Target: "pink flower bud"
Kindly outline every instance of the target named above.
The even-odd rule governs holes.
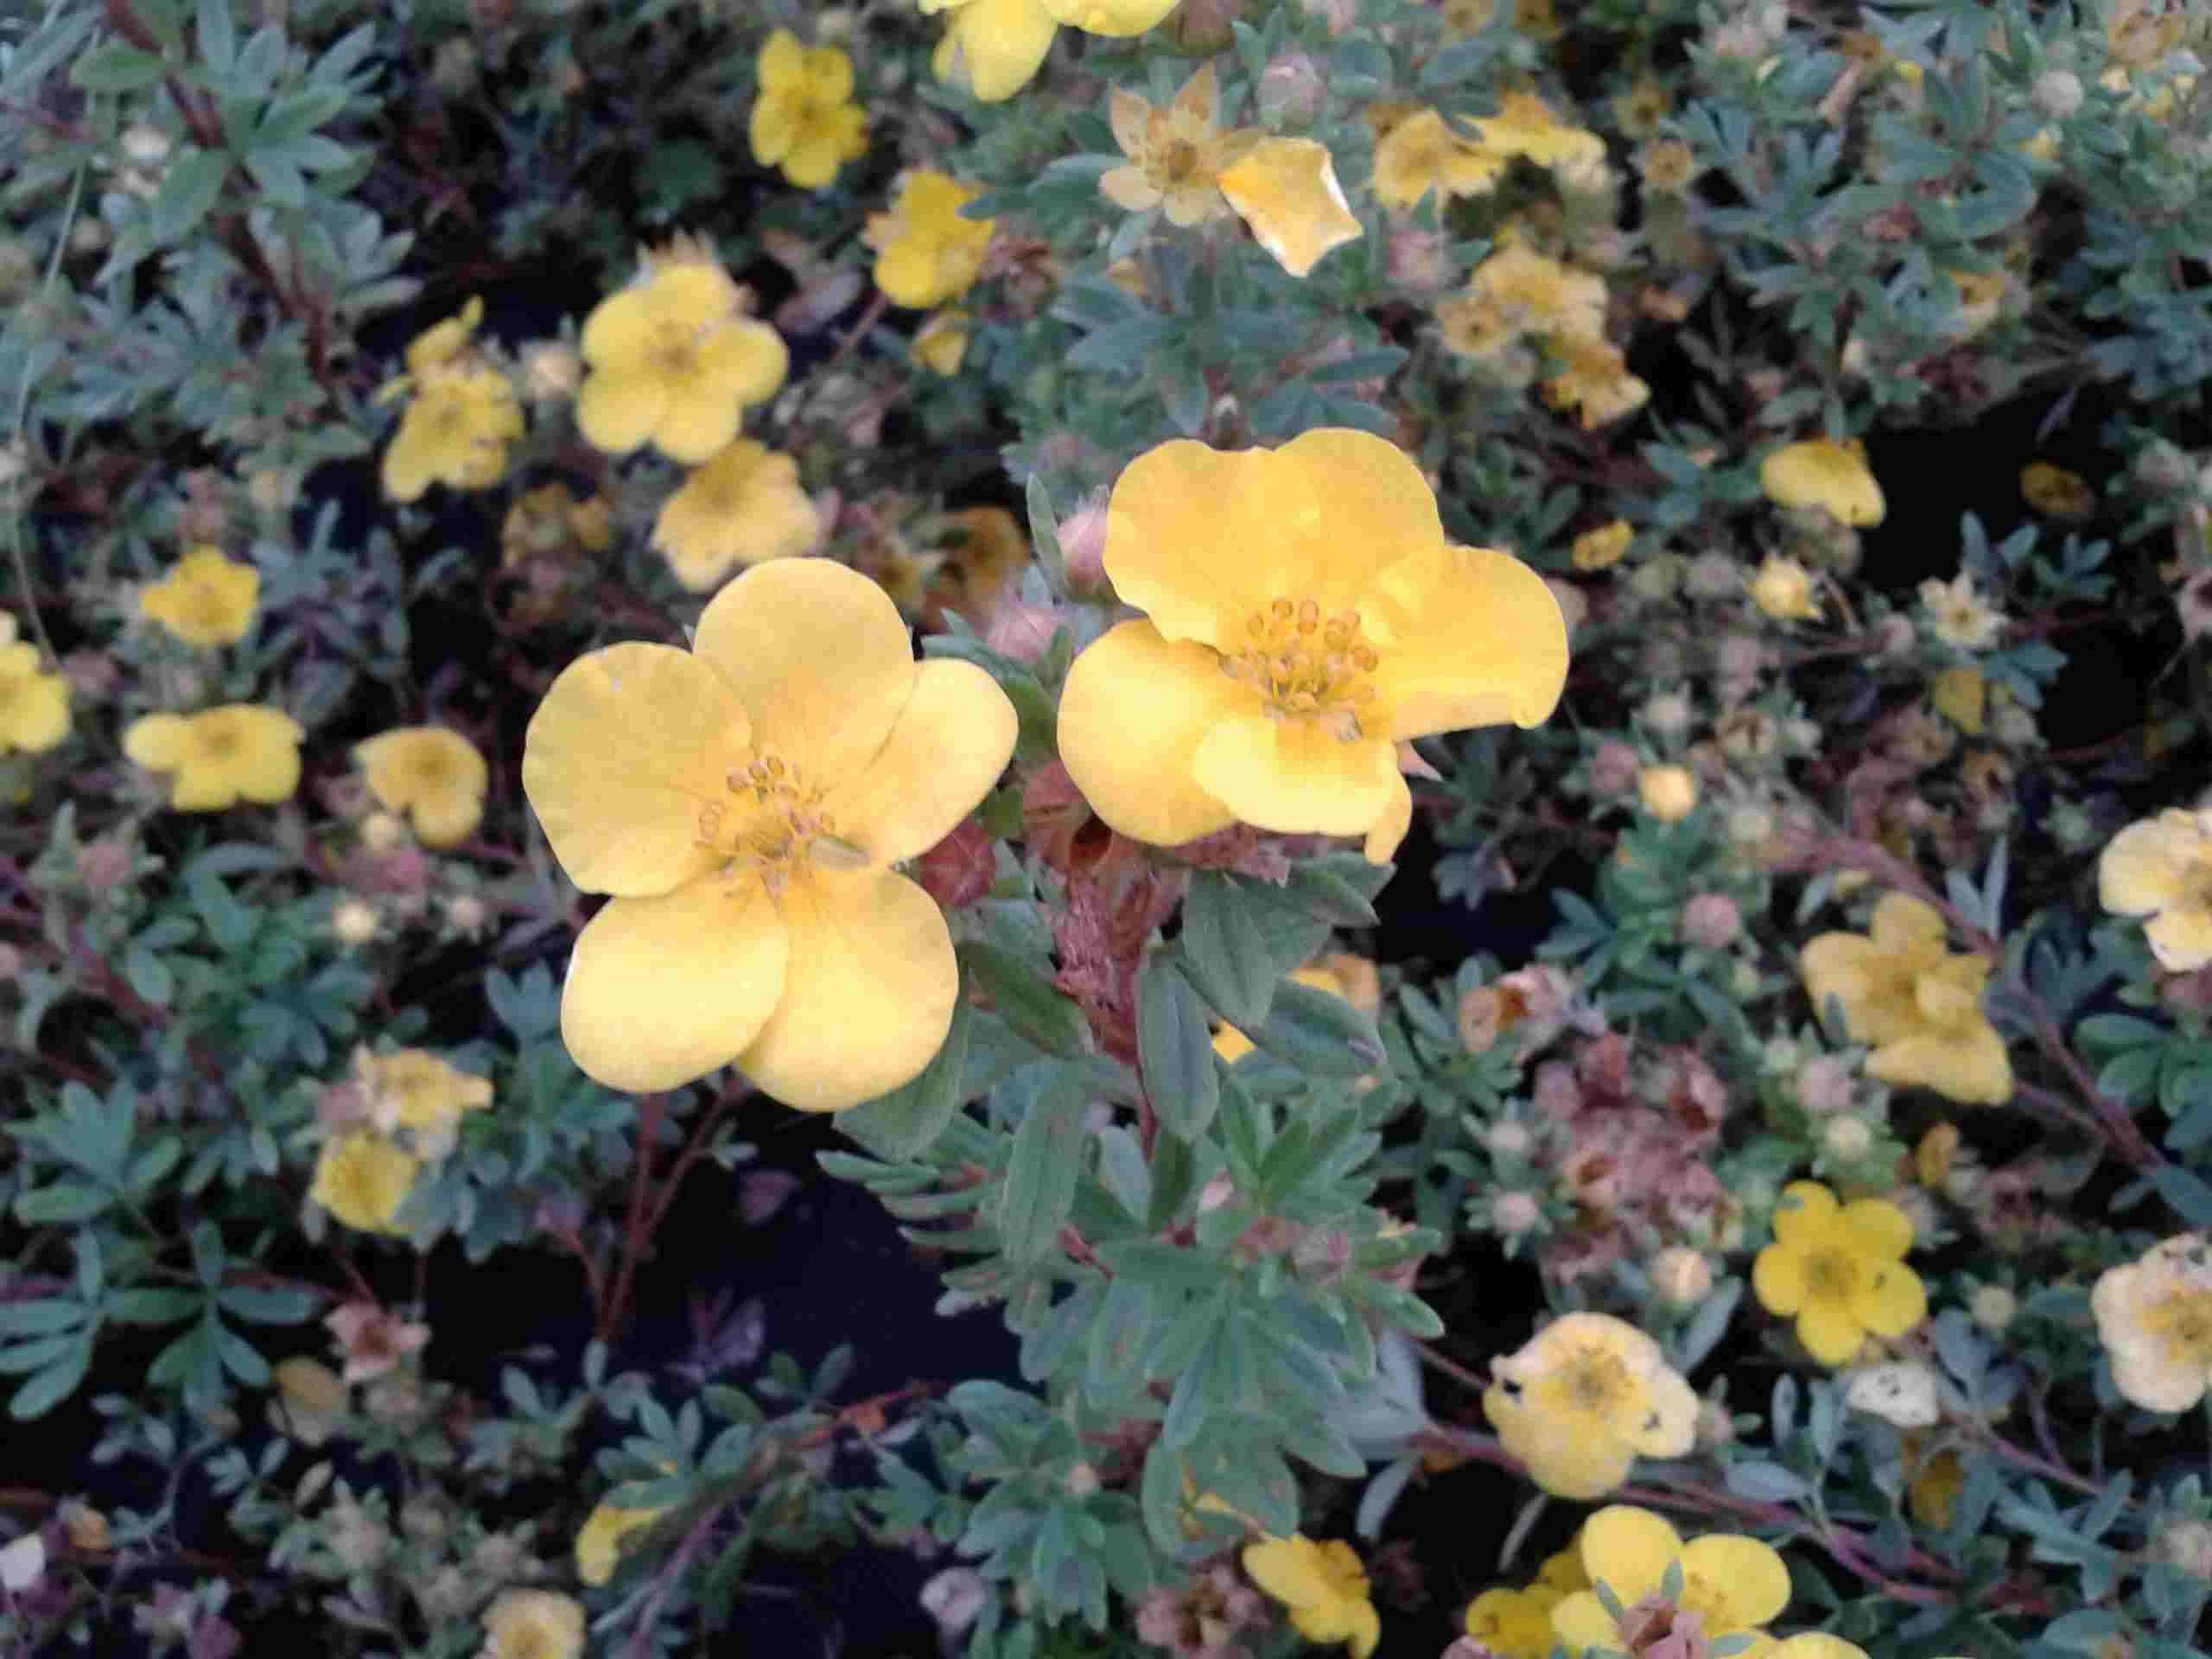
[[[1708,949],[1724,949],[1741,934],[1741,914],[1734,900],[1724,893],[1700,893],[1693,896],[1683,906],[1681,921],[1683,936],[1692,944]]]
[[[1642,769],[1642,760],[1634,747],[1618,739],[1610,739],[1600,744],[1591,759],[1589,774],[1592,793],[1607,798],[1620,796],[1634,786]]]
[[[1060,621],[1055,607],[1028,604],[1018,600],[1008,600],[998,606],[983,639],[989,649],[1021,662],[1035,662],[1045,655]]]
[[[1095,495],[1079,505],[1057,528],[1064,566],[1071,589],[1078,594],[1092,593],[1104,587],[1107,579],[1102,561],[1106,542],[1107,512],[1103,495]]]

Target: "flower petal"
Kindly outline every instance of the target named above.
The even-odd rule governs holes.
[[[1801,1179],[1787,1185],[1782,1196],[1785,1201],[1775,1210],[1772,1224],[1775,1238],[1780,1243],[1799,1249],[1825,1238],[1840,1208],[1832,1192],[1821,1183]]]
[[[865,575],[827,559],[798,558],[761,563],[731,582],[708,604],[697,626],[693,652],[732,688],[751,718],[753,747],[776,754],[811,781],[832,789],[855,777],[876,757],[914,690],[917,671],[906,626],[887,594]]]
[[[1710,1611],[1725,1614],[1723,1618],[1707,1618],[1707,1633],[1717,1636],[1768,1623],[1784,1611],[1792,1596],[1788,1567],[1777,1552],[1765,1543],[1747,1536],[1717,1534],[1694,1539],[1681,1550],[1685,1581],[1702,1580],[1708,1592]]]
[[[701,372],[728,396],[747,406],[761,403],[782,389],[789,372],[789,350],[778,331],[766,323],[740,318],[713,332],[700,346]]]
[[[1842,1301],[1809,1297],[1797,1315],[1796,1331],[1801,1343],[1819,1362],[1835,1366],[1850,1360],[1862,1344],[1866,1329]]]
[[[1570,1593],[1550,1610],[1552,1630],[1573,1656],[1592,1648],[1618,1649],[1624,1642],[1618,1625],[1592,1590],[1579,1590]]]
[[[2145,925],[2145,938],[2161,966],[2171,972],[2192,973],[2212,962],[2212,908],[2199,904],[2163,911]]]
[[[1646,1411],[1627,1436],[1637,1454],[1656,1459],[1687,1456],[1694,1447],[1696,1422],[1702,1402],[1681,1374],[1663,1366],[1644,1378]]]
[[[1914,1243],[1914,1224],[1904,1211],[1886,1200],[1869,1198],[1854,1200],[1842,1206],[1838,1213],[1838,1224],[1852,1234],[1854,1251],[1883,1261],[1901,1261]]]
[[[124,734],[123,746],[125,755],[137,765],[154,770],[175,770],[183,751],[188,729],[185,717],[167,712],[143,715],[132,722]]]
[[[1172,11],[1179,0],[1037,0],[1047,12],[1060,23],[1105,36],[1131,36],[1154,27]]]
[[[1363,226],[1350,211],[1326,146],[1309,138],[1271,137],[1256,143],[1244,156],[1217,176],[1217,187],[1262,247],[1291,276],[1303,279],[1329,251],[1363,235]]]
[[[728,774],[746,759],[750,733],[745,710],[732,690],[709,669],[680,649],[630,641],[588,654],[563,670],[528,725],[523,767],[523,786],[564,870],[584,890],[638,896],[667,892],[715,868],[721,855],[697,841],[701,809],[726,799]]]
[[[1412,815],[1412,798],[1402,771],[1397,778],[1395,789],[1383,810],[1368,830],[1363,852],[1369,862],[1380,865],[1389,863],[1410,828]]]
[[[2099,901],[2106,911],[2126,915],[2141,915],[2180,906],[2188,899],[2188,879],[2200,854],[2206,850],[2206,839],[2192,813],[2173,808],[2153,818],[2129,824],[2115,836],[2099,859]]]
[[[1568,662],[1567,632],[1558,601],[1540,575],[1516,557],[1498,550],[1437,544],[1422,549],[1385,570],[1359,605],[1363,620],[1380,609],[1395,639],[1382,652],[1374,677],[1385,734],[1394,741],[1507,721],[1528,728],[1549,717],[1563,690]]]
[[[782,1001],[736,1063],[758,1088],[786,1105],[809,1111],[838,1111],[894,1090],[917,1076],[937,1054],[950,1027],[959,983],[957,965],[944,919],[934,900],[914,882],[887,870],[847,874],[815,870],[791,881],[779,901],[791,941],[790,964]]]
[[[1890,1262],[1863,1270],[1850,1298],[1849,1313],[1855,1321],[1879,1336],[1894,1338],[1915,1328],[1926,1318],[1928,1305],[1924,1285],[1915,1270],[1898,1262]]]
[[[593,446],[609,454],[625,454],[640,447],[653,433],[667,410],[668,396],[664,377],[650,372],[609,369],[591,372],[579,391],[575,412],[579,431]]]
[[[1313,720],[1271,718],[1262,712],[1234,713],[1215,724],[1199,743],[1192,760],[1192,774],[1199,786],[1248,825],[1281,832],[1363,836],[1388,812],[1402,784],[1393,745],[1381,737],[1345,741]]]
[[[941,659],[919,664],[912,695],[876,757],[851,781],[832,788],[823,805],[835,815],[837,834],[861,847],[879,865],[915,857],[934,847],[981,803],[1012,758],[1020,720],[1009,699],[986,671],[971,663]]]
[[[754,1039],[784,995],[792,951],[785,925],[758,878],[728,880],[709,876],[655,897],[616,898],[604,906],[577,938],[562,998],[562,1035],[578,1067],[607,1087],[639,1092],[677,1087],[733,1060]]]
[[[605,363],[632,361],[648,351],[663,307],[649,284],[639,283],[623,288],[600,302],[588,316],[579,338],[579,348],[587,364],[595,366]]]
[[[1866,1075],[1895,1084],[1919,1084],[1963,1103],[2000,1104],[2012,1096],[2015,1083],[2004,1039],[1985,1019],[1974,1026],[1913,1033],[1884,1043],[1868,1056]]]
[[[1875,907],[1869,927],[1869,938],[1885,952],[1895,954],[1931,945],[1941,946],[1946,942],[1946,927],[1942,914],[1934,906],[1910,894],[1892,890],[1885,893]]]
[[[1152,622],[1141,620],[1119,624],[1079,653],[1067,675],[1058,716],[1057,741],[1069,774],[1096,814],[1119,833],[1152,844],[1173,846],[1223,830],[1236,821],[1236,814],[1198,785],[1192,768],[1196,752],[1208,731],[1230,714],[1255,705],[1255,694],[1222,671],[1219,657],[1204,645],[1166,639]]]
[[[1669,1566],[1683,1554],[1682,1540],[1670,1523],[1655,1512],[1631,1505],[1615,1504],[1596,1510],[1584,1523],[1579,1544],[1583,1564],[1593,1584],[1603,1582],[1624,1607],[1658,1590]]]
[[[932,58],[940,78],[965,86],[980,102],[1000,102],[1020,90],[1038,73],[1057,34],[1058,23],[1037,0],[973,0],[953,15],[945,40],[952,48],[949,63]]]
[[[1753,1287],[1761,1305],[1770,1312],[1782,1316],[1794,1315],[1804,1304],[1807,1293],[1802,1255],[1785,1244],[1774,1243],[1763,1248],[1755,1258],[1753,1268]]]

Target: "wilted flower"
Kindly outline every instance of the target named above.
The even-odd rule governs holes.
[[[1884,496],[1866,462],[1864,442],[1858,439],[1839,442],[1825,435],[1786,445],[1766,456],[1760,467],[1760,486],[1770,499],[1785,507],[1820,506],[1844,524],[1863,528],[1880,524],[1886,512]]]
[[[1292,276],[1304,278],[1327,251],[1363,235],[1363,227],[1349,209],[1328,149],[1315,139],[1267,137],[1253,144],[1215,181],[1223,196],[1249,228],[1261,246]]]
[[[1798,1338],[1817,1360],[1834,1366],[1853,1357],[1869,1332],[1889,1338],[1901,1336],[1922,1322],[1927,1310],[1925,1287],[1904,1259],[1913,1241],[1913,1224],[1895,1205],[1866,1198],[1840,1206],[1830,1189],[1815,1181],[1791,1182],[1773,1218],[1774,1242],[1761,1250],[1754,1262],[1753,1286],[1761,1302],[1770,1312],[1795,1318]]]
[[[2091,1300],[2099,1335],[2111,1363],[2113,1385],[2124,1397],[2149,1410],[2177,1413],[2194,1408],[2212,1383],[2212,1247],[2204,1233],[2189,1233],[2164,1240],[2136,1262],[2107,1269],[2098,1280]]]
[[[421,1166],[417,1159],[378,1134],[355,1130],[323,1143],[308,1198],[344,1224],[358,1230],[402,1235],[405,1231],[393,1222]]]
[[[428,1325],[405,1321],[373,1302],[358,1301],[343,1304],[323,1319],[335,1339],[343,1364],[342,1377],[346,1384],[372,1380],[392,1370],[398,1363],[426,1344],[431,1333]]]
[[[1263,135],[1254,130],[1223,130],[1220,125],[1217,75],[1211,60],[1189,78],[1169,105],[1161,109],[1134,92],[1118,87],[1110,94],[1109,113],[1115,137],[1128,161],[1100,175],[1099,189],[1118,206],[1135,213],[1160,207],[1170,224],[1192,226],[1231,211],[1216,181]]]
[[[2170,971],[2190,974],[2212,963],[2212,813],[2170,809],[2154,817],[2127,825],[2110,842],[2099,860],[2099,900],[2104,909],[2120,915],[2152,917],[2145,925],[2145,938],[2161,965]]]
[[[368,1103],[370,1122],[378,1132],[390,1136],[404,1128],[410,1134],[411,1149],[420,1157],[435,1160],[450,1150],[461,1115],[489,1106],[493,1095],[491,1080],[462,1071],[426,1051],[410,1048],[378,1055],[363,1048],[354,1057],[354,1084]]]
[[[1817,620],[1821,613],[1812,573],[1797,560],[1770,554],[1750,580],[1749,588],[1753,602],[1762,613],[1777,620]]]
[[[316,1447],[328,1440],[348,1408],[346,1381],[315,1359],[296,1356],[279,1362],[270,1369],[283,1415],[280,1426],[303,1446]]]
[[[1619,562],[1633,539],[1634,529],[1625,519],[1615,518],[1604,525],[1582,533],[1574,539],[1570,557],[1575,569],[1589,572],[1602,570]]]
[[[1971,575],[1962,571],[1948,582],[1930,577],[1922,582],[1917,593],[1929,613],[1929,628],[1938,640],[1960,651],[1981,652],[1993,648],[2002,636],[2005,615],[1981,598]]]
[[[511,1589],[501,1592],[486,1610],[483,1620],[488,1636],[482,1659],[581,1659],[584,1646],[585,1611],[581,1603],[566,1595],[547,1591]]]
[[[259,583],[258,572],[253,565],[231,561],[216,546],[200,545],[190,548],[166,577],[139,590],[139,612],[158,622],[175,638],[191,645],[207,646],[233,643],[243,638],[251,624]]]

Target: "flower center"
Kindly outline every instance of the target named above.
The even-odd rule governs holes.
[[[1360,613],[1351,609],[1325,619],[1317,601],[1276,598],[1266,610],[1253,613],[1244,623],[1242,649],[1223,654],[1224,672],[1255,687],[1270,718],[1311,718],[1325,722],[1344,741],[1361,737],[1360,711],[1376,693],[1370,679],[1379,658],[1362,636]]]
[[[1816,1249],[1806,1254],[1803,1272],[1808,1295],[1816,1300],[1839,1301],[1848,1300],[1857,1286],[1859,1274],[1859,1264],[1851,1255],[1835,1249]]]
[[[2212,1367],[2212,1288],[2177,1288],[2158,1300],[2146,1312],[2144,1322],[2147,1329],[2163,1341],[2169,1361],[2200,1368]]]
[[[702,806],[697,824],[697,841],[723,855],[725,874],[757,874],[772,893],[779,893],[791,876],[810,863],[834,869],[857,869],[868,862],[863,850],[836,836],[834,817],[821,808],[825,791],[772,753],[763,753],[725,778],[731,800]]]
[[[1166,143],[1160,153],[1158,164],[1160,175],[1171,185],[1179,185],[1195,181],[1198,175],[1202,160],[1198,146],[1186,140],[1176,139]]]
[[[1600,1349],[1586,1349],[1574,1355],[1561,1369],[1553,1386],[1554,1397],[1561,1407],[1595,1417],[1610,1417],[1630,1398],[1634,1385],[1624,1363],[1618,1356]]]
[[[226,760],[238,751],[242,743],[242,734],[231,721],[202,721],[197,734],[197,745],[203,760],[214,761]]]

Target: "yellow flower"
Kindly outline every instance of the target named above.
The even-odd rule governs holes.
[[[1766,456],[1760,466],[1761,487],[1770,499],[1785,507],[1820,505],[1841,523],[1861,528],[1879,524],[1886,513],[1884,496],[1866,462],[1864,442],[1855,438],[1842,442],[1823,436],[1785,445]]]
[[[1380,1641],[1380,1620],[1369,1598],[1368,1580],[1357,1554],[1350,1545],[1338,1539],[1318,1542],[1296,1533],[1287,1538],[1270,1536],[1243,1548],[1240,1558],[1245,1572],[1262,1591],[1286,1605],[1295,1629],[1311,1643],[1349,1643],[1353,1659],[1367,1659]]]
[[[1463,1622],[1466,1632],[1497,1659],[1549,1659],[1554,1640],[1549,1611],[1560,1598],[1546,1594],[1539,1586],[1523,1589],[1500,1586],[1481,1592],[1468,1607]]]
[[[1379,976],[1373,963],[1349,953],[1332,953],[1292,972],[1291,982],[1338,996],[1371,1017],[1380,1007]],[[1233,1064],[1255,1046],[1242,1030],[1225,1023],[1213,1034],[1212,1047],[1226,1064]]]
[[[1578,410],[1582,429],[1590,431],[1635,412],[1649,399],[1649,385],[1628,371],[1624,354],[1605,340],[1561,336],[1545,342],[1553,354],[1565,359],[1563,365],[1545,377],[1542,386],[1545,399],[1554,409]]]
[[[1763,613],[1778,621],[1817,620],[1822,613],[1811,571],[1797,561],[1778,555],[1769,555],[1750,579],[1749,588],[1753,602]]]
[[[1116,88],[1109,100],[1112,130],[1128,162],[1109,170],[1098,180],[1101,191],[1118,206],[1135,213],[1160,207],[1170,223],[1185,228],[1228,213],[1230,209],[1215,181],[1262,136],[1254,130],[1222,130],[1219,122],[1217,78],[1211,60],[1189,78],[1167,107],[1160,109],[1135,92]]]
[[[1432,188],[1444,200],[1491,190],[1505,170],[1505,159],[1454,133],[1438,111],[1424,109],[1394,124],[1376,146],[1372,180],[1376,196],[1389,208],[1410,212]]]
[[[1869,1332],[1885,1338],[1901,1337],[1925,1319],[1926,1293],[1919,1276],[1903,1261],[1913,1241],[1913,1224],[1902,1211],[1884,1200],[1865,1198],[1840,1206],[1830,1189],[1818,1182],[1800,1180],[1787,1186],[1773,1221],[1775,1237],[1754,1259],[1753,1286],[1763,1306],[1776,1314],[1795,1317],[1796,1335],[1806,1349],[1824,1364],[1837,1365],[1851,1360]]]
[[[646,643],[620,643],[575,661],[555,681],[526,732],[523,782],[559,861],[581,888],[614,895],[578,937],[563,995],[563,1035],[581,1069],[610,1087],[642,1091],[672,1088],[734,1061],[764,1092],[802,1110],[840,1110],[904,1084],[934,1057],[949,1027],[959,984],[950,936],[937,904],[892,866],[927,851],[960,823],[996,782],[1012,753],[1018,722],[1010,702],[980,667],[954,660],[915,664],[906,626],[887,594],[864,576],[824,559],[762,563],[727,585],[705,607],[690,652]]]
[[[609,1581],[620,1562],[622,1542],[629,1535],[647,1527],[668,1510],[664,1507],[627,1509],[602,1502],[594,1508],[575,1540],[574,1552],[579,1579],[588,1586],[601,1586]]]
[[[696,593],[718,587],[733,569],[807,553],[817,540],[821,528],[815,505],[800,484],[797,461],[741,437],[696,469],[664,505],[655,523],[651,545],[664,555],[680,583]]]
[[[1943,919],[1931,906],[1906,893],[1885,894],[1874,912],[1869,936],[1830,931],[1808,942],[1800,955],[1801,974],[1816,1010],[1833,995],[1840,1001],[1852,1040],[1873,1046],[1866,1068],[1870,1076],[1894,1084],[1921,1084],[1961,1103],[1997,1104],[2012,1097],[2013,1079],[2004,1040],[1980,1010],[1979,999],[1992,967],[1986,954],[1948,952]]]
[[[461,1071],[424,1050],[406,1049],[378,1056],[362,1048],[354,1058],[355,1083],[368,1101],[372,1123],[387,1136],[404,1128],[410,1132],[414,1151],[427,1160],[442,1157],[452,1148],[458,1123],[466,1112],[488,1107],[493,1098],[491,1080]]]
[[[755,159],[764,166],[778,166],[789,184],[816,190],[832,183],[842,165],[862,156],[867,147],[867,118],[862,110],[850,101],[854,81],[853,65],[846,52],[832,45],[806,48],[789,29],[779,27],[772,31],[758,59],[759,93],[750,115],[750,142]]]
[[[1540,1592],[1554,1604],[1573,1592],[1590,1587],[1590,1582],[1580,1554],[1579,1537],[1568,1546],[1547,1557],[1540,1568],[1537,1580],[1530,1588]]]
[[[911,346],[915,357],[934,372],[947,377],[956,374],[960,368],[973,331],[973,316],[968,310],[949,307],[933,313],[917,331]]]
[[[296,1357],[278,1362],[270,1370],[276,1388],[281,1414],[278,1426],[302,1446],[315,1447],[328,1440],[347,1407],[347,1387],[341,1376],[319,1361],[305,1357]]]
[[[1907,1505],[1916,1521],[1931,1529],[1941,1530],[1948,1528],[1957,1500],[1965,1487],[1965,1466],[1955,1449],[1946,1447],[1920,1456],[1925,1436],[1910,1430],[1900,1437],[1907,1457],[1918,1459],[1912,1466],[1906,1487]]]
[[[1103,564],[1121,598],[1148,615],[1116,626],[1077,657],[1062,696],[1058,729],[1062,760],[1095,811],[1112,828],[1141,842],[1175,845],[1240,823],[1277,831],[1365,836],[1368,857],[1386,862],[1410,823],[1411,800],[1396,759],[1400,740],[1504,721],[1531,727],[1548,716],[1564,685],[1567,640],[1557,602],[1535,572],[1504,551],[1448,544],[1430,487],[1414,462],[1392,445],[1365,432],[1321,429],[1280,448],[1225,452],[1180,439],[1152,449],[1122,471],[1109,502]]]
[[[1919,598],[1930,613],[1930,629],[1940,641],[1959,651],[1977,652],[1991,649],[2001,638],[2005,620],[2003,614],[1980,597],[1973,576],[1963,571],[1948,582],[1932,577],[1923,580],[1918,588]]]
[[[1495,1382],[1484,1395],[1484,1408],[1506,1451],[1524,1464],[1535,1484],[1554,1495],[1586,1500],[1610,1491],[1627,1480],[1635,1457],[1681,1457],[1692,1449],[1700,1402],[1686,1380],[1669,1366],[1657,1343],[1636,1327],[1608,1314],[1574,1312],[1555,1319],[1515,1354],[1492,1361]]]
[[[414,1156],[378,1135],[359,1129],[324,1143],[319,1155],[309,1198],[342,1224],[357,1230],[397,1234],[404,1231],[392,1222],[411,1186],[421,1163]]]
[[[553,482],[526,492],[513,501],[502,522],[500,535],[503,569],[512,569],[536,556],[572,561],[580,553],[602,553],[613,544],[613,526],[611,505],[602,495],[579,500],[565,483]]]
[[[2138,1262],[2109,1268],[2097,1281],[2091,1300],[2098,1332],[2110,1360],[2114,1386],[2124,1397],[2147,1409],[2166,1412],[2185,1411],[2198,1403],[2212,1382],[2212,1251],[2203,1233],[2175,1236],[2154,1246]]]
[[[2019,481],[2022,495],[2033,508],[2048,517],[2075,522],[2088,519],[2095,512],[2097,496],[2082,476],[2042,460],[2029,463],[2021,471]]]
[[[1699,1617],[1700,1631],[1708,1641],[1741,1634],[1751,1641],[1739,1652],[1754,1659],[1773,1653],[1777,1644],[1761,1627],[1783,1611],[1792,1596],[1787,1567],[1774,1549],[1754,1539],[1733,1535],[1708,1535],[1686,1544],[1670,1523],[1651,1511],[1628,1505],[1610,1505],[1590,1516],[1580,1531],[1579,1547],[1584,1568],[1593,1584],[1603,1582],[1625,1612],[1666,1605]],[[1550,1613],[1551,1628],[1573,1655],[1594,1648],[1629,1652],[1633,1646],[1621,1623],[1609,1614],[1593,1588],[1569,1593]],[[1668,1604],[1662,1585],[1670,1567],[1680,1569],[1681,1594]]]
[[[2126,826],[2109,843],[2099,861],[2099,901],[2107,912],[2127,916],[2152,916],[2145,929],[2146,941],[2162,966],[2174,972],[2193,972],[2212,963],[2212,815],[2171,808],[2157,817]]]
[[[167,576],[139,591],[139,611],[162,624],[173,635],[188,645],[207,646],[232,643],[244,637],[251,623],[258,588],[258,573],[253,565],[231,561],[217,547],[203,544],[192,547]]]
[[[1633,539],[1634,529],[1626,520],[1617,518],[1604,525],[1585,532],[1573,540],[1571,559],[1575,569],[1589,572],[1602,570],[1619,563]]]
[[[480,822],[488,780],[488,765],[472,742],[460,733],[442,726],[397,728],[358,744],[353,753],[374,799],[390,812],[408,814],[422,842],[433,849],[448,849],[467,839]]]
[[[37,646],[16,639],[16,625],[12,615],[0,612],[0,757],[18,749],[39,753],[55,747],[71,730],[67,683],[60,674],[41,672]]]
[[[556,1592],[535,1590],[509,1589],[500,1592],[483,1614],[488,1637],[481,1659],[581,1659],[584,1648],[585,1609],[575,1599]]]
[[[579,393],[576,421],[584,437],[601,450],[620,455],[652,441],[669,458],[688,464],[701,463],[726,448],[739,435],[744,408],[771,397],[785,382],[789,353],[774,328],[742,315],[747,296],[699,241],[678,235],[664,251],[645,254],[637,280],[596,307],[585,322],[579,344],[590,372]]]
[[[379,402],[412,392],[397,430],[386,450],[381,467],[381,483],[388,499],[406,503],[419,499],[434,481],[461,489],[484,489],[498,482],[505,472],[507,446],[524,433],[520,403],[507,375],[472,347],[470,337],[483,312],[480,299],[472,298],[459,315],[443,321],[416,338],[406,349],[407,372],[387,383],[378,393]]]
[[[1824,1632],[1804,1632],[1785,1638],[1767,1649],[1763,1659],[1869,1659],[1869,1656],[1856,1645]]]
[[[1638,793],[1645,810],[1663,823],[1675,823],[1688,816],[1697,804],[1700,792],[1696,776],[1683,766],[1668,764],[1644,767],[1638,776]]]
[[[290,798],[302,774],[298,746],[306,734],[297,722],[280,710],[259,705],[228,703],[185,715],[161,712],[139,718],[124,732],[124,750],[131,760],[151,770],[172,773],[170,805],[180,810],[219,810],[242,799],[270,804]]]
[[[1604,279],[1543,255],[1518,240],[1505,243],[1475,268],[1466,290],[1438,303],[1437,313],[1446,347],[1465,357],[1484,358],[1527,334],[1539,335],[1562,356],[1573,340],[1603,341],[1607,296]]]
[[[1523,158],[1540,167],[1573,174],[1584,172],[1604,161],[1606,150],[1603,140],[1594,133],[1560,123],[1540,97],[1524,92],[1505,94],[1497,117],[1475,118],[1471,124],[1482,134],[1482,148],[1493,156]]]
[[[918,168],[903,175],[891,211],[868,216],[862,240],[878,253],[873,273],[877,285],[895,304],[922,309],[945,303],[965,293],[979,276],[995,221],[962,219],[960,207],[982,194],[978,188],[964,185],[941,171]]]
[[[1979,735],[1983,730],[1986,701],[1986,684],[1980,671],[1970,666],[1956,665],[1940,670],[1930,680],[1929,700],[1934,708],[1969,735]]]
[[[1316,140],[1268,137],[1252,145],[1236,163],[1218,175],[1219,190],[1262,247],[1290,275],[1302,279],[1329,251],[1363,236],[1363,228],[1349,209],[1328,149]]]
[[[923,13],[950,12],[946,34],[932,57],[932,69],[940,79],[964,87],[981,102],[1000,102],[1024,87],[1039,69],[1061,25],[1103,35],[1124,37],[1143,33],[1164,19],[1179,0],[920,0]]]

